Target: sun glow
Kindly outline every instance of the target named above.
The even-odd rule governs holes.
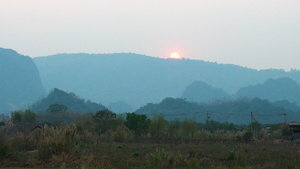
[[[181,59],[181,57],[179,53],[175,52],[173,52],[170,56],[171,59]]]

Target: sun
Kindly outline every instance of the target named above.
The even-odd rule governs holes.
[[[175,52],[173,52],[170,56],[171,59],[181,59],[181,57],[179,53]]]

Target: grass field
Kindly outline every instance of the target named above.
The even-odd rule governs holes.
[[[62,152],[56,155],[51,156],[48,160],[40,160],[38,151],[20,152],[15,152],[8,158],[1,160],[1,167],[20,168],[299,168],[300,160],[300,148],[298,144],[288,142],[282,143],[278,141],[256,141],[247,144],[245,143],[233,142],[228,140],[206,139],[192,140],[183,140],[176,143],[152,143],[147,141],[139,143],[120,143],[112,142],[90,143],[82,143],[75,145],[67,152]]]

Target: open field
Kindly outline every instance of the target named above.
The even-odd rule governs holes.
[[[49,158],[48,160],[40,160],[38,151],[28,152],[15,152],[8,158],[1,160],[1,167],[34,168],[299,168],[300,154],[300,145],[289,142],[281,143],[278,141],[256,141],[248,144],[244,143],[234,142],[227,140],[213,140],[199,139],[197,140],[192,140],[189,144],[187,140],[176,143],[151,143],[146,140],[142,143],[118,143],[114,142],[88,143],[82,143],[75,145],[67,152],[62,152]]]
[[[0,126],[0,168],[105,168],[109,169],[116,168],[132,168],[143,169],[153,168],[157,169],[174,168],[276,168],[300,168],[300,144],[291,141],[281,140],[282,136],[292,134],[287,124],[264,125],[254,122],[248,125],[237,125],[210,121],[206,124],[197,123],[192,120],[175,121],[167,122],[162,115],[150,120],[144,115],[139,115],[132,113],[126,113],[126,120],[118,117],[112,112],[105,110],[92,115],[85,115],[79,120],[69,123],[62,122],[56,123],[16,122],[13,114],[12,121]]]

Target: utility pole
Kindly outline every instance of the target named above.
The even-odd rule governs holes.
[[[251,111],[251,124],[250,122],[251,126],[251,131],[253,134],[253,125],[252,127],[253,119],[253,113]]]
[[[210,117],[209,116],[209,112],[207,110],[207,117],[206,121],[207,125],[207,129],[209,129],[209,121]]]
[[[285,114],[284,112],[285,120],[284,118],[284,123],[287,124],[286,112]]]

